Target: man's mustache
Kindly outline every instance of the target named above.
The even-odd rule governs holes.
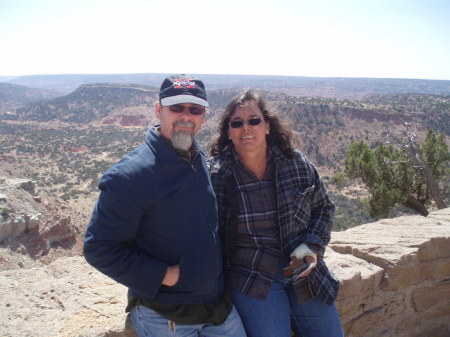
[[[177,121],[172,125],[180,127],[189,127],[194,128],[195,124],[193,122],[185,121]]]

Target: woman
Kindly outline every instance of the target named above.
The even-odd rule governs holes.
[[[291,332],[291,315],[293,323],[292,329],[300,336],[307,337],[317,336],[338,337],[343,336],[342,329],[335,304],[339,282],[326,266],[323,260],[324,251],[329,241],[335,208],[315,168],[302,153],[293,149],[291,131],[282,124],[278,117],[267,109],[264,100],[255,93],[248,91],[235,97],[227,106],[219,126],[219,136],[212,142],[209,163],[211,178],[219,206],[219,223],[224,247],[225,271],[234,301],[249,336],[254,337],[289,337]],[[303,266],[307,267],[306,271],[299,270]]]

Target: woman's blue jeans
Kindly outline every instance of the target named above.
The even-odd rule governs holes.
[[[237,290],[231,289],[233,300],[241,318],[247,333],[248,337],[291,337],[291,327],[299,337],[343,337],[343,333],[341,324],[335,304],[331,305],[325,304],[318,299],[313,299],[303,303],[298,303],[295,294],[291,281],[285,278],[282,273],[282,269],[283,265],[280,264],[277,274],[266,300],[255,299],[245,295]],[[291,326],[291,316],[296,325],[297,326]]]

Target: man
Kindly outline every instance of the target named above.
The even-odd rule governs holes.
[[[161,123],[150,128],[147,134],[145,143],[138,147],[106,172],[99,183],[100,195],[87,230],[84,245],[84,254],[88,262],[100,271],[129,288],[127,311],[131,312],[132,321],[138,336],[245,336],[241,321],[224,286],[220,240],[218,236],[216,200],[210,182],[203,153],[199,152],[194,136],[200,129],[205,117],[205,110],[208,105],[204,84],[200,79],[185,74],[167,77],[160,87],[159,101],[154,104],[155,112]]]

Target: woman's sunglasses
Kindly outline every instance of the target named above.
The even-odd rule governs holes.
[[[205,112],[205,108],[203,107],[197,107],[195,106],[191,107],[187,107],[180,105],[170,105],[168,107],[171,112],[177,113],[181,113],[186,109],[188,110],[191,115],[201,115]]]
[[[260,117],[256,117],[249,119],[247,122],[247,124],[251,126],[255,126],[260,124],[262,120]],[[241,128],[245,123],[245,122],[240,120],[236,120],[229,123],[229,125],[233,128]]]

